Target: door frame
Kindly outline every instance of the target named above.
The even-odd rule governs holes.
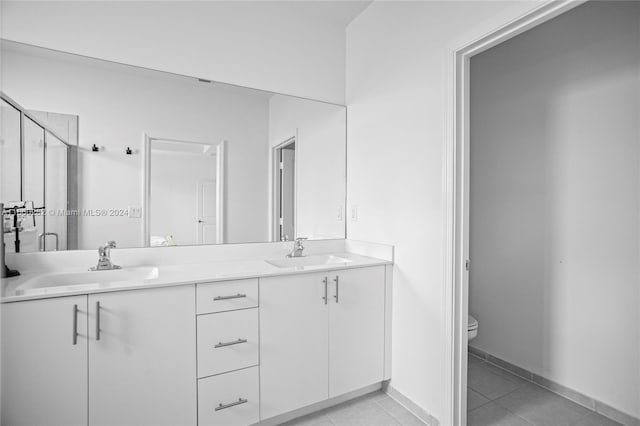
[[[297,132],[296,130],[296,135],[292,136],[277,144],[271,147],[270,154],[270,171],[269,175],[271,180],[269,202],[271,206],[270,211],[269,232],[273,241],[280,241],[279,224],[279,205],[276,199],[280,191],[279,186],[279,162],[278,151],[287,146],[292,144],[296,144],[294,152],[294,234],[291,240],[295,239],[297,235],[297,221],[298,177],[298,171],[299,151]]]
[[[445,334],[450,342],[444,347],[445,373],[445,406],[452,425],[466,425],[466,412],[468,337],[467,325],[468,317],[468,272],[466,264],[469,257],[469,168],[470,129],[469,112],[470,58],[537,26],[588,1],[586,0],[551,0],[477,38],[469,39],[459,45],[447,49],[448,80],[446,122],[446,132],[443,150],[443,182],[445,230],[444,237],[444,311]]]
[[[224,216],[225,208],[225,183],[224,179],[225,173],[225,147],[226,141],[222,140],[218,142],[205,142],[191,141],[169,138],[153,137],[145,132],[143,135],[143,179],[142,192],[142,238],[141,247],[150,247],[150,229],[151,181],[151,145],[153,141],[162,141],[189,144],[208,145],[216,148],[216,244],[224,244],[224,226],[225,220]]]

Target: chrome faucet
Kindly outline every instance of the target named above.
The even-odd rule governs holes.
[[[291,252],[286,256],[291,258],[296,257],[302,257],[304,256],[303,252],[304,248],[303,243],[304,240],[307,240],[307,238],[302,237],[300,238],[296,238],[292,252]]]
[[[112,248],[116,248],[116,241],[108,241],[105,245],[98,248],[99,257],[97,265],[88,269],[92,271],[105,270],[119,269],[122,267],[112,263],[110,257],[110,252]]]

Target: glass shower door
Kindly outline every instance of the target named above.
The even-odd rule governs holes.
[[[24,135],[22,151],[22,200],[26,202],[27,208],[42,209],[45,205],[45,131],[25,115],[23,126]],[[20,243],[20,252],[32,252],[40,250],[39,240],[46,231],[44,217],[41,213],[23,215],[21,222]]]
[[[46,232],[42,237],[41,248],[47,251],[67,249],[67,211],[68,207],[67,202],[67,186],[68,188],[67,176],[68,164],[67,166],[68,146],[51,134],[47,134],[46,139],[46,168],[45,203],[46,209],[45,224]]]

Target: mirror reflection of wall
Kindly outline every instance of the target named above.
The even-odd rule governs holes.
[[[34,236],[26,235],[22,251],[38,251],[38,235],[49,232],[56,235],[43,235],[41,244],[46,250],[63,249],[94,249],[108,240],[116,240],[119,247],[139,247],[170,244],[167,235],[177,245],[277,241],[284,237],[345,238],[344,208],[346,185],[346,112],[343,106],[330,104],[98,60],[3,40],[1,45],[3,84],[2,91],[30,110],[54,111],[77,119],[77,157],[67,155],[66,163],[78,162],[65,173],[64,155],[51,144],[51,152],[38,151],[42,129],[25,127],[23,153],[25,157],[22,201],[30,197],[35,204],[57,207],[63,204],[66,178],[67,209],[76,210],[75,220],[59,217],[50,219],[51,230],[37,224]],[[163,138],[201,144],[215,144],[225,141],[224,172],[221,180],[209,178],[218,171],[215,164],[195,177],[195,168],[187,167],[177,158],[195,154],[153,152],[151,190],[145,193],[145,141],[149,138]],[[275,190],[273,168],[273,147],[296,137],[295,171],[289,188],[287,229],[282,236],[275,222]],[[19,178],[20,171],[2,167],[8,183]],[[191,205],[180,212],[172,211],[173,201]],[[3,150],[16,159],[20,148],[6,146]],[[11,201],[10,188],[3,188],[2,201]],[[180,170],[193,172],[188,191],[185,182],[188,174]],[[45,160],[58,166],[53,169],[42,167]],[[42,184],[45,179],[50,190],[44,195]],[[154,179],[166,183],[152,188]],[[212,197],[207,191],[221,185]]]

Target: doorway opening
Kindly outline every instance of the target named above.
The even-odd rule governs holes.
[[[606,301],[618,300],[608,317],[619,314],[633,296],[619,297],[625,290],[624,279],[611,280],[617,291],[589,299],[588,292],[596,294],[604,288],[589,282],[606,271],[600,270],[611,252],[625,246],[633,253],[629,232],[614,233],[628,208],[619,208],[638,200],[627,194],[637,194],[637,179],[621,179],[625,174],[637,177],[637,140],[627,136],[637,130],[637,109],[633,120],[620,124],[634,107],[620,109],[620,105],[637,105],[637,88],[617,89],[638,76],[627,68],[637,62],[637,43],[623,53],[620,46],[637,39],[637,20],[632,13],[617,13],[618,19],[596,19],[598,25],[586,25],[583,34],[567,33],[581,27],[566,20],[589,15],[585,11],[610,7],[634,8],[633,4],[588,2],[574,13],[564,14],[586,2],[572,3],[550,3],[451,54],[453,68],[451,127],[446,163],[447,207],[447,284],[451,283],[452,317],[452,403],[454,424],[474,424],[481,416],[467,414],[467,408],[483,411],[484,424],[489,417],[508,423],[512,413],[535,425],[545,414],[531,407],[541,401],[554,406],[556,418],[551,424],[614,424],[610,418],[624,424],[637,422],[637,392],[630,390],[638,368],[620,361],[607,362],[609,370],[626,369],[630,375],[618,374],[615,382],[589,373],[604,368],[593,360],[591,352],[598,337],[589,333],[589,350],[575,351],[588,341],[575,338],[596,327],[586,325],[593,319],[584,309],[592,301],[601,312]],[[527,31],[517,42],[552,51],[562,45],[564,34],[572,34],[571,46],[583,46],[569,55],[549,55],[531,65],[511,59],[523,68],[491,69],[495,62],[484,60],[485,78],[480,85],[471,75],[471,58],[496,46]],[[548,27],[534,40],[534,28],[562,14],[562,29]],[[604,104],[615,121],[603,122],[601,114],[593,113]],[[617,209],[623,214],[601,226],[596,222]],[[544,85],[551,81],[558,96],[545,98]],[[617,385],[628,390],[626,400],[609,391]],[[615,202],[604,202],[617,195],[610,188],[625,188],[624,196]],[[471,344],[475,357],[467,358],[468,338],[477,332],[478,336]],[[485,232],[492,247],[478,247],[478,238]],[[517,344],[506,348],[498,337],[507,336]],[[617,157],[613,171],[602,173],[611,158]],[[622,267],[610,268],[608,276],[620,277]],[[499,310],[510,310],[514,316],[497,318]],[[536,74],[529,79],[517,77],[536,68]],[[556,63],[558,71],[549,75],[548,62]],[[492,123],[485,119],[493,111],[501,110]],[[480,154],[478,143],[484,136],[486,152]],[[469,313],[478,319],[477,331],[472,328]],[[627,223],[627,229],[637,229],[637,218]],[[545,325],[532,320],[536,315],[544,315]],[[500,292],[490,295],[482,290],[498,287]],[[607,331],[607,339],[615,339],[617,329]],[[626,35],[619,35],[624,22],[630,29]],[[598,54],[587,54],[587,48],[602,49]],[[469,273],[473,295],[469,309]],[[552,37],[554,46],[538,42]],[[606,21],[615,25],[602,34]],[[613,346],[622,347],[629,341],[621,339]],[[523,113],[537,107],[542,114]],[[511,179],[499,175],[512,169]],[[497,76],[510,69],[509,79]],[[494,310],[486,307],[502,298]],[[527,250],[536,255],[526,256],[516,259]],[[507,95],[515,99],[498,100],[494,98]],[[473,95],[481,108],[473,109]],[[616,134],[614,140],[597,136]],[[608,242],[615,234],[619,240],[614,244]],[[596,65],[583,65],[597,57]],[[612,247],[608,252],[598,251],[602,247]],[[602,78],[615,71],[615,78]],[[526,102],[513,103],[517,96]],[[488,388],[498,383],[503,389]],[[528,51],[519,44],[518,52]],[[504,216],[515,211],[526,213]],[[604,402],[594,400],[596,393]],[[495,200],[505,200],[500,207]],[[616,101],[608,100],[617,93]],[[620,320],[620,325],[632,322]]]
[[[273,180],[275,185],[273,203],[275,211],[275,222],[273,227],[276,241],[287,241],[295,239],[296,233],[296,147],[295,138],[292,138],[273,148],[274,167],[275,175]]]
[[[224,244],[224,142],[212,143],[156,138],[145,136],[145,166],[143,206],[142,210],[144,243],[144,247],[159,246],[213,244]]]

